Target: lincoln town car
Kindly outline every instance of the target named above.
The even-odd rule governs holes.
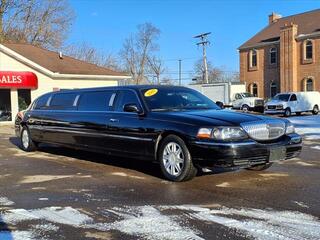
[[[165,86],[123,86],[87,89],[67,90],[45,94],[34,101],[27,110],[17,115],[16,122],[16,134],[21,140],[21,148],[25,151],[35,151],[41,143],[105,153],[126,158],[133,158],[157,162],[165,178],[176,182],[189,180],[196,176],[198,171],[205,169],[226,168],[241,168],[259,171],[269,168],[274,162],[289,159],[297,156],[301,150],[301,137],[296,133],[293,125],[285,119],[274,118],[222,109],[209,99],[197,91],[185,87]],[[136,161],[137,165],[145,162]]]

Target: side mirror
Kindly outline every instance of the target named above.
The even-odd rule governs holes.
[[[138,113],[138,114],[142,113],[142,111],[137,105],[133,103],[128,103],[130,104],[125,104],[123,108],[124,112],[129,112]]]
[[[216,105],[217,105],[222,109],[224,109],[224,104],[222,102],[218,101],[217,100]]]

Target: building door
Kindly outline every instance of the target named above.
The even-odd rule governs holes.
[[[18,92],[18,97],[19,111],[21,111],[27,109],[27,108],[31,103],[31,90],[29,89],[19,89]]]
[[[11,94],[10,89],[0,89],[0,122],[6,121],[10,121],[12,120],[11,105]]]

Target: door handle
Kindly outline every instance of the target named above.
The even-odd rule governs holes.
[[[119,122],[119,119],[116,119],[112,118],[111,117],[110,122]]]

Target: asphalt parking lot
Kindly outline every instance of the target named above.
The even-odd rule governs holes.
[[[240,170],[224,172],[218,169],[215,173],[203,174],[188,182],[174,183],[164,180],[157,165],[130,159],[121,159],[103,155],[49,146],[42,146],[39,151],[32,153],[25,153],[18,148],[19,142],[14,136],[12,128],[0,126],[0,239],[16,239],[20,240],[33,239],[187,239],[320,239],[320,158],[320,131],[313,124],[320,120],[304,121],[294,118],[305,138],[301,157],[276,164],[266,171],[260,172]]]

